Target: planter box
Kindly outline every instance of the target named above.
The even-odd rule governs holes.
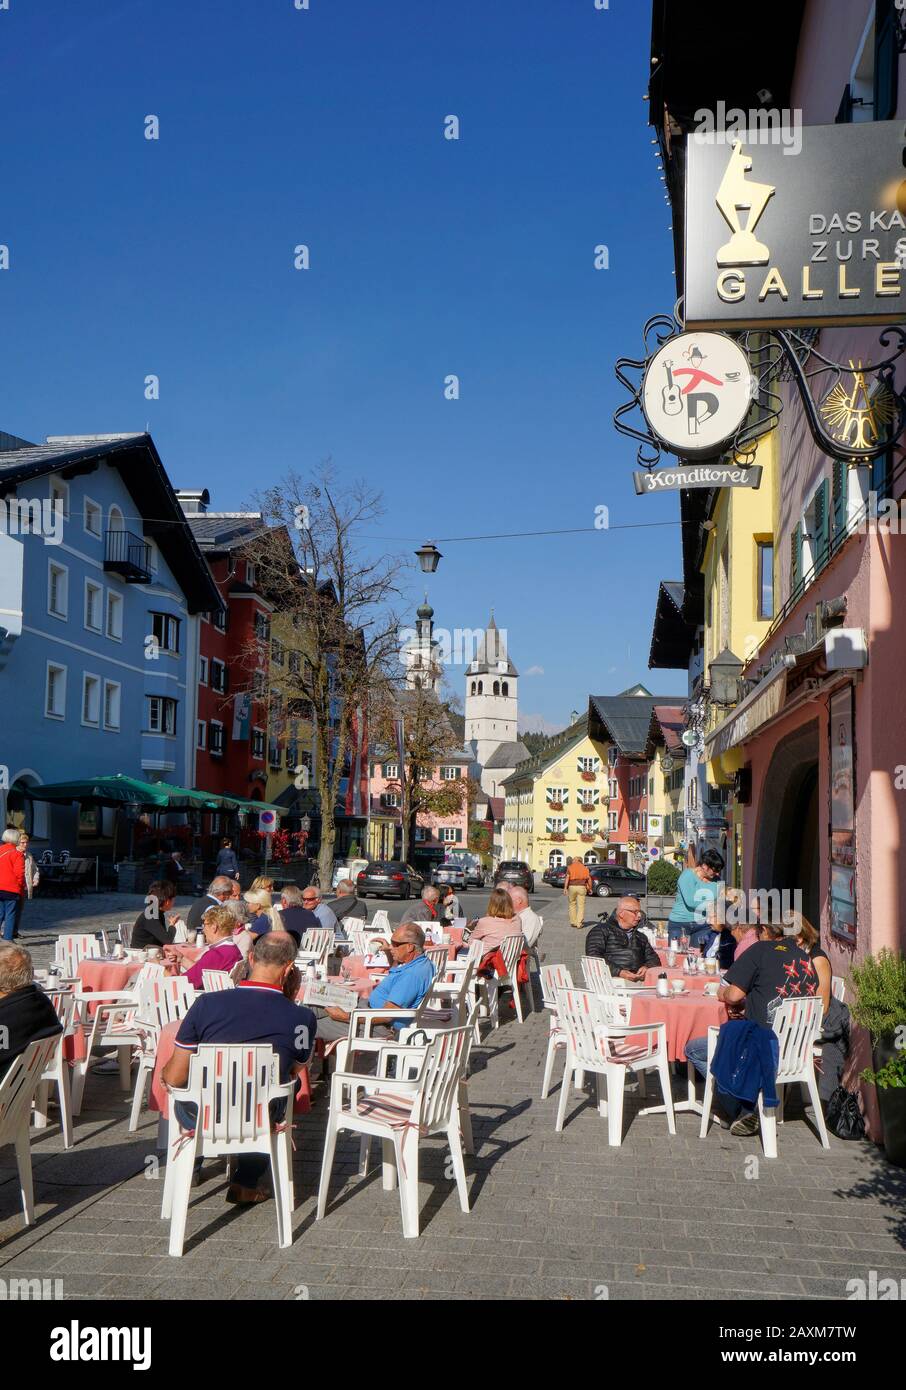
[[[890,1163],[906,1168],[906,1087],[875,1087],[882,1121],[885,1155]],[[880,1040],[873,1048],[873,1067],[876,1072],[898,1054],[892,1037]]]

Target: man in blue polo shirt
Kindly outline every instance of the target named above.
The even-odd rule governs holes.
[[[297,945],[289,933],[273,930],[257,939],[249,954],[250,976],[234,989],[201,994],[185,1016],[177,1034],[174,1054],[163,1070],[162,1079],[167,1089],[182,1089],[188,1080],[191,1057],[200,1044],[223,1043],[270,1044],[278,1058],[281,1083],[300,1073],[311,1054],[318,1026],[313,1011],[294,1002],[301,978],[294,964]],[[257,1185],[270,1163],[266,1154],[240,1155],[236,1161],[234,1181],[227,1190],[226,1201],[236,1205],[252,1205],[267,1198]],[[197,1106],[178,1102],[175,1107],[175,1115],[183,1129],[195,1129]],[[282,1122],[287,1104],[276,1100],[271,1107],[271,1120],[276,1123]],[[200,1174],[201,1159],[196,1161],[196,1173]]]
[[[372,943],[372,950],[383,949],[391,964],[388,974],[373,990],[367,1002],[369,1008],[384,1010],[411,1010],[417,1008],[430,989],[434,978],[434,969],[424,953],[424,933],[416,923],[403,923],[393,931],[389,943],[377,937]],[[347,1037],[350,1014],[339,1008],[326,1008],[318,1022],[318,1036],[327,1041],[343,1040]],[[402,1019],[393,1027],[399,1030],[405,1026],[409,1019]]]

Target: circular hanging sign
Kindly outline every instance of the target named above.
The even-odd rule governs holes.
[[[652,431],[668,450],[682,456],[706,456],[720,453],[744,421],[752,402],[752,376],[748,359],[737,343],[724,334],[711,332],[683,334],[669,340],[649,361],[642,386],[642,401],[645,417]]]

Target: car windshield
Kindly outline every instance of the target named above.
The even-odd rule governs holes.
[[[522,862],[516,861],[507,862],[501,863],[500,868],[501,871],[524,870],[527,866]]]
[[[397,862],[391,862],[377,861],[372,863],[368,866],[367,873],[375,872],[379,873],[391,871],[398,871],[402,866]]]

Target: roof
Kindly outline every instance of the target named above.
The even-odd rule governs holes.
[[[207,512],[187,512],[186,519],[201,549],[205,551],[227,551],[247,545],[253,539],[267,532],[270,528],[265,524],[261,513],[215,513]]]
[[[551,738],[537,754],[527,756],[526,760],[517,765],[511,777],[502,782],[503,787],[522,779],[527,776],[533,776],[568,752],[570,748],[583,740],[588,735],[588,715],[586,714],[565,730]]]
[[[649,656],[649,668],[684,669],[688,667],[697,627],[684,616],[685,588],[681,581],[660,581]]]
[[[681,736],[686,727],[684,707],[679,705],[654,705],[650,721],[648,755],[653,756],[654,745],[663,740],[667,752],[673,755],[685,756],[685,748],[681,740]]]
[[[189,612],[220,611],[224,607],[219,591],[178,501],[151,436],[147,433],[51,437],[44,445],[25,444],[0,451],[0,495],[35,479],[60,471],[65,481],[94,470],[103,461],[115,467],[135,504],[138,516],[126,519],[126,528],[153,539],[185,596]],[[4,436],[0,442],[9,443],[11,436]]]
[[[614,744],[622,755],[629,757],[642,757],[646,755],[652,712],[655,706],[676,704],[678,697],[665,695],[641,696],[602,696],[589,696],[588,726],[590,735]]]
[[[489,673],[513,676],[518,676],[518,671],[508,657],[505,630],[498,629],[492,612],[489,623],[483,634],[479,644],[475,659],[468,664],[467,675]]]
[[[529,751],[521,741],[505,741],[496,746],[483,765],[486,768],[507,768],[514,767],[522,761],[530,757]]]
[[[499,824],[503,822],[505,818],[505,797],[489,797],[487,801],[488,810],[490,814],[488,818]]]

